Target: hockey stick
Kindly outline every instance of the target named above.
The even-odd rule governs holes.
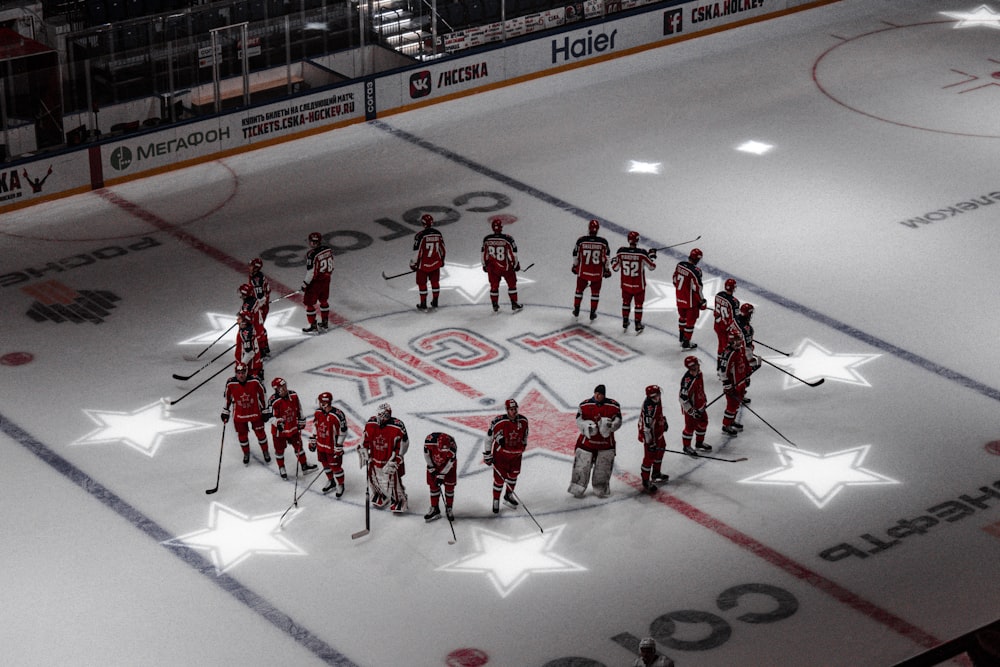
[[[761,361],[792,377],[802,383],[808,386],[813,387],[819,386],[825,382],[825,378],[821,378],[817,381],[813,382],[809,382],[797,376],[762,357]]]
[[[412,269],[411,270],[404,272],[392,275],[387,275],[383,270],[382,276],[385,280],[389,280],[400,277],[406,275],[411,274],[416,272],[416,270]]]
[[[301,290],[297,290],[287,294],[268,300],[268,305],[269,305],[277,301],[287,299],[297,294],[301,294]]]
[[[205,493],[210,495],[215,493],[219,490],[221,475],[221,468],[223,451],[227,424],[224,424],[222,435],[220,441],[220,448],[216,482],[214,487],[205,491]]]
[[[663,449],[664,452],[678,454],[694,458],[702,458],[732,463],[747,461],[749,458],[744,457],[733,459],[729,459],[701,454],[697,454],[692,455],[679,451],[668,449]]]
[[[510,494],[513,495],[520,505],[526,512],[539,529],[541,533],[544,533],[544,529],[542,527],[531,512],[526,506],[523,501],[516,493],[513,489],[510,489]]]
[[[173,374],[172,377],[177,380],[182,381],[187,381],[216,361],[227,353],[231,351],[236,347],[236,342],[228,348],[209,361],[192,373],[188,375]]]
[[[365,529],[354,533],[351,536],[352,540],[362,537],[370,533],[370,486],[366,481],[365,520]]]
[[[691,240],[670,245],[660,248],[653,249],[658,252],[661,251],[683,245],[691,243],[698,241],[701,237],[701,234],[695,238]]]
[[[521,270],[522,273],[527,271],[535,265],[535,263],[533,262],[526,267],[522,269]]]
[[[778,353],[782,355],[787,357],[791,356],[791,354],[778,349],[768,345],[758,340],[754,339],[753,342]]]
[[[451,531],[452,539],[448,541],[449,546],[456,544],[457,540],[452,518],[449,516],[448,511],[449,510],[445,496],[445,491],[443,485],[439,488],[439,492],[441,500],[445,506],[445,512]]]
[[[298,500],[302,498],[325,471],[325,469],[321,467],[319,471],[301,493],[295,496],[294,496],[292,505],[287,508],[280,518],[278,524],[278,528],[280,529],[285,516],[293,507],[297,507]],[[298,469],[296,475],[296,481],[298,478]]]
[[[754,410],[744,403],[743,403],[741,407],[744,407],[753,414],[772,430],[783,439],[791,445],[796,448],[799,446],[790,440],[762,417]]]
[[[217,376],[235,364],[235,360],[234,360],[216,372],[208,378],[178,398],[173,400],[164,397],[160,400],[166,405],[171,406],[175,405]]]
[[[193,358],[194,360],[198,359],[229,333],[232,329],[236,327],[239,321],[235,322],[204,349]]]

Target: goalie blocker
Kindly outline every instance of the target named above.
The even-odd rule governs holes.
[[[568,492],[579,499],[585,495],[588,485],[592,485],[597,496],[603,498],[611,494],[609,486],[615,458],[615,432],[621,427],[622,419],[619,402],[606,397],[606,387],[602,384],[595,387],[593,396],[580,403],[576,417],[576,422],[580,432],[577,440],[570,486]]]

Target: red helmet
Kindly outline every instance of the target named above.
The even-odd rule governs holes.
[[[692,371],[696,370],[700,367],[700,363],[697,357],[693,355],[689,355],[684,359],[684,363],[685,367]]]
[[[700,261],[703,256],[703,252],[698,248],[693,248],[689,254],[689,259],[692,263],[696,263]]]
[[[598,220],[593,219],[588,222],[588,231],[590,235],[596,235],[600,228],[600,224]]]
[[[331,404],[333,399],[331,392],[323,392],[319,394],[317,399],[320,404]]]
[[[276,390],[283,386],[287,385],[286,381],[280,377],[276,377],[271,381],[271,386]]]
[[[261,258],[258,257],[251,260],[249,264],[249,269],[250,267],[251,272],[256,272],[261,270],[263,266],[263,262]]]
[[[645,392],[646,396],[649,397],[656,395],[661,395],[661,389],[658,385],[654,385],[650,385],[646,387]]]
[[[308,241],[311,246],[315,246],[319,245],[322,241],[322,235],[318,232],[313,232],[308,235]]]
[[[746,319],[750,319],[754,312],[754,306],[749,303],[743,303],[740,307],[740,312]]]
[[[423,214],[420,219],[424,227],[430,227],[434,225],[434,218],[429,214]]]
[[[737,288],[737,284],[736,279],[730,278],[725,281],[724,285],[725,291],[732,293]]]
[[[238,291],[242,297],[246,297],[254,295],[254,290],[253,286],[248,283],[239,286]]]
[[[635,231],[630,231],[627,236],[627,240],[630,245],[634,245],[638,243],[640,237],[639,233]]]
[[[241,362],[240,362],[235,365],[235,370],[236,374],[248,372],[248,366]]]
[[[501,233],[503,226],[503,222],[499,217],[495,217],[490,220],[492,231],[495,233]]]
[[[519,405],[515,399],[512,398],[505,401],[505,407],[507,411],[512,409],[517,410]]]

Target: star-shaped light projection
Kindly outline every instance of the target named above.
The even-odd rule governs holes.
[[[284,511],[253,517],[245,515],[214,501],[209,508],[208,528],[196,531],[165,541],[164,545],[180,546],[209,552],[209,556],[218,574],[224,573],[253,555],[265,554],[278,555],[307,555],[304,551],[292,543],[280,533],[279,521]],[[286,514],[283,525],[287,526],[302,509],[296,508]]]
[[[978,27],[979,26],[997,29],[1000,29],[1000,13],[996,12],[986,5],[982,5],[970,12],[940,12],[940,14],[956,20],[957,22],[954,28]]]
[[[647,284],[647,292],[644,307],[644,312],[657,311],[671,311],[676,312],[677,308],[676,301],[676,291],[672,282],[648,279]],[[721,278],[711,278],[703,281],[703,295],[710,305],[715,295],[721,288]],[[695,325],[699,328],[706,322],[711,320],[711,311],[704,310]],[[673,264],[668,271],[673,272]],[[657,273],[662,269],[658,266]]]
[[[790,357],[767,357],[768,361],[785,369],[809,383],[823,378],[848,384],[870,387],[870,383],[858,372],[857,368],[881,356],[880,354],[833,353],[809,339],[805,339]],[[786,374],[783,387],[787,389],[805,385]]]
[[[487,275],[482,269],[481,263],[470,265],[446,263],[441,271],[440,288],[444,291],[453,291],[458,293],[470,303],[477,303],[489,292],[489,284]],[[518,287],[535,282],[519,272],[517,278]],[[500,285],[502,294],[506,294],[506,284],[502,279]],[[419,287],[413,286],[409,291],[417,291]]]
[[[648,174],[659,174],[661,171],[661,163],[655,162],[647,162],[634,160],[630,160],[627,169],[627,173]]]
[[[783,466],[739,481],[748,484],[797,486],[819,509],[825,507],[840,491],[849,486],[899,484],[896,480],[862,467],[871,445],[864,445],[827,454],[816,453],[775,443],[775,447]]]
[[[737,146],[736,150],[749,153],[756,155],[762,155],[770,151],[773,147],[773,145],[753,140],[749,140],[738,146]]]
[[[122,443],[150,457],[154,456],[166,435],[211,428],[213,424],[191,421],[173,416],[168,413],[161,402],[157,401],[131,412],[110,411],[90,409],[82,410],[99,427],[69,445],[73,446],[112,443]]]
[[[501,597],[506,597],[532,574],[563,572],[584,572],[588,569],[554,552],[553,548],[565,525],[550,528],[544,533],[534,532],[518,537],[511,537],[479,527],[473,527],[473,542],[477,551],[438,568],[437,571],[464,573],[486,574]]]
[[[236,339],[236,329],[234,325],[236,320],[236,311],[234,306],[234,313],[205,313],[210,323],[211,329],[186,340],[180,341],[180,345],[199,345],[206,346],[218,340],[220,345],[224,343],[228,345],[234,343]],[[300,329],[293,326],[287,326],[295,312],[296,308],[289,308],[281,310],[269,312],[265,325],[269,341],[296,339],[308,335],[302,333]]]

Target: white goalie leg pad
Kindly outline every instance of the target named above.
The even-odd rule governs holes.
[[[372,496],[380,495],[388,499],[390,495],[388,480],[388,476],[378,467],[371,464],[368,477],[371,490]],[[383,503],[375,502],[376,506],[382,506]]]
[[[615,458],[615,449],[597,451],[594,464],[593,477],[592,481],[595,493],[601,497],[605,497],[611,494],[609,486],[613,470]]]
[[[401,479],[398,473],[394,473],[388,477],[387,481],[389,490],[389,495],[391,503],[391,510],[394,512],[405,512],[408,508],[408,497]]]
[[[591,470],[594,460],[594,453],[581,449],[577,449],[575,453],[571,481],[568,491],[576,497],[583,497],[589,483]]]

